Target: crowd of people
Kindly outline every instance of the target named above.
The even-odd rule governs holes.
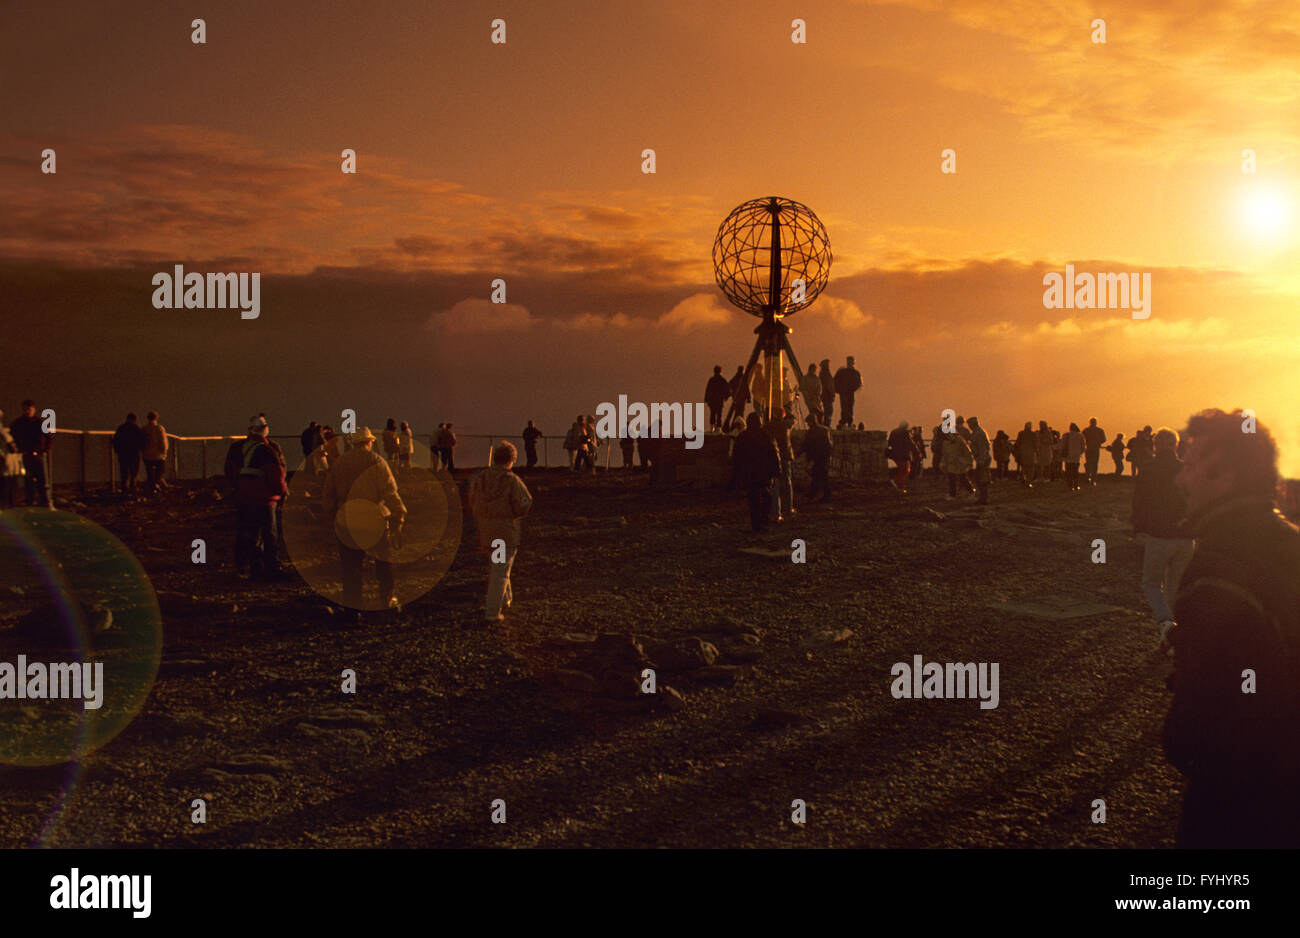
[[[1099,483],[1102,450],[1112,457],[1115,475],[1133,474],[1132,529],[1143,545],[1141,590],[1158,628],[1159,644],[1173,657],[1172,704],[1161,735],[1168,758],[1189,780],[1178,837],[1179,846],[1300,846],[1300,813],[1294,808],[1294,786],[1300,782],[1300,754],[1294,746],[1300,715],[1300,534],[1277,510],[1277,448],[1267,429],[1239,411],[1206,410],[1191,417],[1184,432],[1148,426],[1110,441],[1096,419],[1061,431],[1028,421],[1014,439],[1000,429],[990,438],[977,417],[956,416],[951,426],[935,426],[928,451],[920,428],[902,420],[888,435],[885,454],[895,467],[889,483],[906,493],[921,475],[927,454],[953,497],[965,490],[985,502],[993,480],[1013,480],[1028,488],[1059,481],[1071,493]],[[398,607],[388,538],[378,545],[357,544],[339,518],[345,503],[359,499],[375,504],[391,538],[399,539],[407,511],[398,482],[410,472],[415,439],[409,424],[390,419],[378,439],[367,427],[342,435],[313,421],[301,434],[305,471],[319,479],[324,520],[334,524],[345,605],[361,606],[364,561],[373,559],[383,606]],[[731,485],[745,491],[753,530],[795,515],[792,466],[800,455],[811,461],[811,498],[830,498],[829,461],[835,445],[824,405],[803,417],[807,430],[795,444],[795,416],[782,403],[762,399],[733,433]],[[236,502],[235,562],[241,574],[259,580],[287,579],[279,560],[279,510],[289,492],[285,457],[260,413],[227,451],[224,469]],[[511,573],[533,496],[513,469],[518,450],[504,441],[492,448],[491,465],[469,480],[467,498],[489,566],[483,613],[488,622],[500,622],[513,600]],[[5,451],[6,505],[13,505],[13,479],[24,478],[27,505],[50,504],[43,462],[53,437],[29,399],[0,436]],[[134,493],[142,463],[149,493],[162,486],[169,438],[152,410],[142,426],[132,412],[112,436],[126,493]],[[572,469],[594,469],[595,419],[579,416],[565,439]],[[447,422],[430,441],[436,469],[454,470],[452,425]],[[530,420],[523,434],[531,468],[541,433]],[[848,381],[840,418],[851,421],[856,381]],[[678,441],[634,440],[632,450]],[[711,381],[710,413],[718,413],[717,386]]]

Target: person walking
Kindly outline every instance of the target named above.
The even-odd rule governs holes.
[[[29,399],[22,402],[22,414],[11,423],[9,429],[13,443],[21,455],[24,474],[24,488],[25,504],[29,506],[36,505],[51,507],[45,469],[45,456],[51,448],[53,434],[44,431],[41,419],[36,416],[36,404]]]
[[[1098,471],[1098,465],[1102,448],[1106,441],[1107,436],[1105,431],[1098,426],[1097,418],[1090,418],[1089,426],[1082,431],[1085,448],[1085,472],[1088,483],[1092,486],[1096,486]]]
[[[139,425],[137,415],[133,412],[128,412],[124,422],[115,430],[112,440],[112,447],[118,459],[123,491],[129,495],[134,494],[141,461],[141,455],[146,443],[145,433]]]
[[[749,507],[752,530],[757,533],[766,525],[771,509],[771,484],[780,472],[780,457],[772,437],[763,429],[761,419],[757,413],[751,413],[746,420],[746,428],[736,440],[733,456],[733,463],[737,485],[745,490]]]
[[[861,375],[854,366],[855,358],[849,355],[846,360],[846,365],[837,371],[834,377],[834,389],[839,398],[840,404],[840,425],[849,429],[853,429],[854,400],[855,394],[862,386]]]
[[[706,384],[704,400],[709,411],[710,428],[711,432],[721,432],[723,417],[723,408],[726,401],[732,394],[731,388],[726,378],[722,377],[722,369],[720,365],[714,365],[713,374]]]
[[[975,488],[978,494],[977,504],[987,504],[990,484],[990,466],[992,462],[991,444],[986,432],[979,423],[978,418],[973,415],[969,420],[969,428],[971,435],[970,443],[974,462],[974,478]]]
[[[159,422],[159,415],[154,411],[149,411],[146,416],[146,424],[143,430],[145,437],[145,443],[142,450],[142,456],[146,472],[146,484],[151,495],[164,485],[165,461],[170,446],[165,428]]]
[[[940,425],[937,425],[932,428],[932,434],[930,447],[931,449],[932,463],[931,468],[939,478],[941,486],[944,474],[942,468],[942,453],[943,443],[945,435]]]
[[[911,426],[911,437],[914,455],[910,472],[910,481],[918,480],[922,475],[926,453],[926,445],[920,425]]]
[[[532,507],[533,499],[523,481],[511,471],[517,457],[517,451],[510,442],[502,442],[493,449],[490,467],[477,474],[470,482],[468,499],[477,526],[480,547],[490,551],[490,568],[484,610],[485,621],[496,622],[504,619],[503,609],[511,607],[513,599],[511,572],[521,539],[523,519]]]
[[[533,420],[529,420],[522,434],[525,449],[526,461],[526,468],[531,469],[535,467],[538,461],[537,450],[537,441],[543,437],[542,433],[535,425]]]
[[[1176,624],[1167,635],[1173,654],[1173,672],[1167,683],[1174,694],[1162,733],[1162,745],[1171,763],[1188,779],[1175,845],[1184,848],[1300,848],[1300,811],[1295,793],[1300,789],[1300,633],[1300,531],[1277,511],[1277,448],[1267,428],[1255,421],[1252,432],[1241,432],[1246,414],[1208,409],[1191,417],[1184,432],[1185,460],[1175,482],[1187,505],[1184,535],[1196,538],[1174,605]],[[1154,459],[1137,477],[1163,476]]]
[[[225,474],[235,491],[237,511],[235,545],[235,567],[241,575],[246,569],[251,579],[283,579],[278,556],[279,531],[277,508],[288,492],[283,461],[268,442],[269,426],[262,415],[250,419],[246,438],[232,444],[228,450],[225,462]]]
[[[324,515],[331,522],[336,540],[341,571],[343,604],[358,611],[363,606],[364,564],[367,557],[373,558],[381,605],[390,609],[400,609],[392,566],[394,540],[400,537],[407,512],[391,466],[372,449],[376,438],[368,427],[361,427],[351,435],[349,447],[330,468],[323,483],[322,504]]]
[[[819,415],[815,413],[807,416],[806,421],[808,429],[800,446],[800,452],[808,457],[811,463],[811,488],[809,494],[810,499],[815,499],[820,492],[823,501],[831,499],[829,479],[829,463],[832,452],[833,445],[829,429],[823,424]]]
[[[915,452],[907,421],[903,420],[890,433],[887,439],[886,457],[895,463],[895,468],[890,478],[890,485],[899,492],[907,494],[912,462],[915,457]]]
[[[1160,630],[1160,638],[1163,642],[1175,622],[1171,605],[1177,593],[1180,580],[1193,552],[1193,541],[1183,534],[1182,524],[1186,511],[1186,500],[1175,483],[1183,465],[1175,453],[1179,436],[1171,428],[1161,428],[1154,439],[1154,455],[1148,471],[1138,475],[1132,505],[1132,525],[1135,536],[1144,541],[1144,553],[1141,588]]]

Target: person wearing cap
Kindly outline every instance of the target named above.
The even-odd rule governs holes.
[[[322,492],[322,504],[326,518],[331,520],[338,545],[343,587],[343,604],[356,609],[362,606],[363,566],[367,555],[374,560],[381,599],[388,608],[399,607],[391,561],[390,535],[399,535],[407,513],[391,468],[372,448],[376,438],[368,427],[362,427],[350,436],[350,447],[331,466],[325,477]]]
[[[288,494],[283,454],[269,440],[269,427],[263,414],[250,419],[246,438],[232,444],[227,453],[224,473],[235,489],[237,510],[235,549],[236,568],[242,574],[246,568],[251,579],[279,579],[284,576],[278,561],[278,506]]]

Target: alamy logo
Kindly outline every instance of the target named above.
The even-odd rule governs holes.
[[[896,699],[941,699],[980,698],[980,709],[996,709],[999,703],[999,663],[922,663],[922,655],[914,655],[911,666],[905,662],[896,663],[890,668],[894,679],[891,685],[891,694]]]
[[[28,663],[25,655],[19,655],[16,665],[0,661],[0,699],[82,699],[86,710],[100,709],[103,702],[103,663]]]
[[[1131,309],[1133,319],[1147,319],[1150,315],[1151,293],[1151,274],[1134,272],[1122,273],[1075,273],[1074,264],[1066,264],[1064,276],[1055,272],[1044,275],[1042,283],[1047,287],[1043,296],[1043,307],[1051,309],[1090,309],[1094,308]]]
[[[50,882],[51,887],[50,906],[55,909],[131,909],[134,918],[148,918],[151,913],[151,875],[81,875],[78,868],[73,867],[68,875],[55,875]]]
[[[706,417],[704,403],[654,403],[628,402],[627,395],[619,394],[618,403],[604,402],[596,408],[596,435],[602,439],[652,439],[685,438],[687,449],[699,449],[703,444]]]
[[[242,319],[257,319],[260,314],[260,273],[209,273],[205,275],[197,272],[184,273],[182,265],[176,264],[172,275],[162,271],[154,275],[151,282],[156,288],[151,300],[155,309],[213,309],[240,308]]]

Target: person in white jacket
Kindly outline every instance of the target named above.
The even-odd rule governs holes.
[[[495,447],[492,454],[492,465],[475,476],[469,486],[468,499],[478,530],[480,547],[490,550],[490,569],[485,606],[485,620],[491,622],[504,620],[503,608],[510,607],[513,598],[510,574],[521,536],[522,518],[529,512],[533,500],[523,481],[511,471],[517,457],[517,450],[510,442],[502,442]]]

